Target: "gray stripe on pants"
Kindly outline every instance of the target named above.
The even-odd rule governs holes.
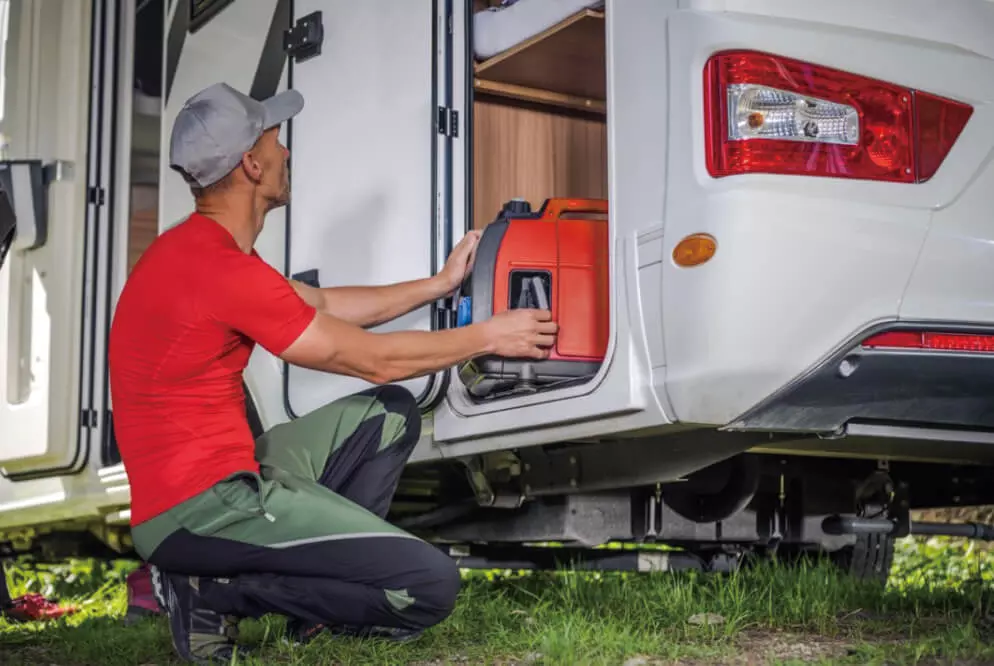
[[[264,546],[268,548],[280,549],[331,541],[361,538],[378,538],[382,537],[405,538],[418,540],[418,537],[410,534],[400,533],[378,532],[368,532],[366,533],[355,533],[319,536],[288,541]]]

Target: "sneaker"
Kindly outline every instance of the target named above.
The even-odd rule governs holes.
[[[127,625],[132,625],[147,617],[161,615],[161,608],[154,594],[151,578],[151,573],[146,563],[128,576],[126,581],[127,593],[127,610],[123,621]]]
[[[220,614],[205,607],[200,598],[200,578],[163,572],[151,565],[150,569],[153,593],[161,608],[165,609],[169,617],[171,634],[174,647],[181,658],[189,662],[200,664],[230,664],[236,649],[237,629],[237,618]],[[246,650],[238,648],[239,654],[245,654]]]
[[[337,637],[360,638],[378,638],[396,642],[407,642],[415,640],[423,634],[423,630],[418,630],[388,627],[329,626],[322,623],[313,623],[294,618],[287,623],[287,638],[289,642],[300,645],[308,643],[322,633],[326,632]]]

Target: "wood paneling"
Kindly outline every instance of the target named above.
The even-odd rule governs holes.
[[[478,99],[474,103],[474,228],[481,228],[493,220],[504,202],[515,197],[526,198],[536,210],[545,199],[554,197],[607,198],[607,146],[606,123],[601,119],[572,116],[495,100]]]
[[[554,26],[475,66],[477,79],[508,85],[512,90],[524,88],[539,91],[548,91],[554,95],[576,98],[572,105],[583,104],[602,107],[606,96],[606,50],[604,13],[585,10],[571,16]]]
[[[593,99],[555,92],[551,90],[531,88],[508,83],[500,83],[478,78],[473,81],[477,93],[484,93],[514,99],[570,109],[605,114],[606,110],[606,103],[600,100]]]
[[[133,186],[131,192],[131,216],[129,221],[128,244],[128,272],[130,273],[140,256],[154,240],[158,234],[157,199],[157,188],[149,186]]]

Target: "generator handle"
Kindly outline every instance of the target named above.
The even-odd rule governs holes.
[[[563,216],[564,213],[598,213],[608,215],[608,201],[604,199],[553,198],[546,201],[542,215],[542,219],[557,219]]]

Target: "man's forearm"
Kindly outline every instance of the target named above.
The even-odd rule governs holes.
[[[435,331],[407,331],[378,334],[372,356],[377,360],[379,380],[385,382],[397,382],[446,370],[462,362],[493,352],[491,341],[484,324],[478,324],[458,328]]]
[[[356,377],[374,383],[389,383],[434,373],[454,366],[463,361],[494,351],[490,322],[439,331],[408,331],[385,333],[371,333],[332,317],[319,314],[298,340],[283,352],[281,358],[291,364],[332,373]]]
[[[323,313],[364,328],[369,328],[394,319],[445,296],[448,291],[437,276],[428,278],[381,286],[352,286],[315,288],[295,283],[297,290],[306,301]]]
[[[446,291],[437,278],[427,278],[382,286],[359,286],[331,287],[323,289],[325,313],[367,328],[392,320],[444,296]]]
[[[279,358],[293,365],[355,377],[377,384],[401,381],[451,368],[462,362],[487,354],[494,354],[508,358],[548,358],[558,328],[548,310],[516,309],[503,312],[486,321],[452,329],[433,331],[408,331],[385,333],[374,333],[319,312],[295,341],[282,351]]]

